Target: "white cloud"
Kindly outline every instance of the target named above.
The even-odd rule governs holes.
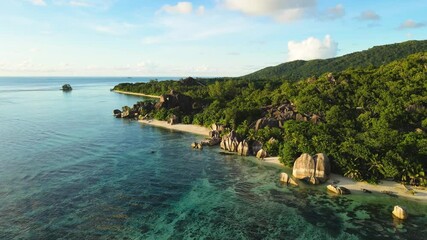
[[[59,6],[65,6],[85,8],[95,8],[99,10],[103,10],[104,11],[110,9],[114,4],[116,0],[52,0],[52,4]]]
[[[248,15],[259,16],[266,16],[271,17],[278,21],[283,22],[288,22],[302,18],[308,14],[315,9],[316,5],[316,0],[252,0],[223,0],[222,3],[225,8],[232,10],[241,12]]]
[[[178,16],[160,16],[153,25],[162,30],[163,34],[146,36],[142,39],[142,43],[147,44],[153,44],[170,43],[172,38],[175,43],[177,42],[196,41],[244,31],[248,29],[248,27],[254,27],[246,19],[240,18],[229,18],[231,19],[224,18],[220,15],[210,14],[202,17],[194,15]]]
[[[303,60],[322,59],[334,57],[336,56],[338,48],[338,43],[334,42],[332,38],[328,35],[326,35],[323,41],[314,37],[310,37],[300,42],[292,41],[288,41],[288,61],[299,60]]]
[[[339,4],[334,7],[327,9],[327,11],[319,18],[324,19],[328,19],[332,20],[340,18],[344,16],[345,14],[345,9],[343,5],[341,4]]]
[[[127,33],[131,30],[137,27],[138,26],[129,23],[113,22],[109,22],[111,23],[99,25],[101,24],[91,26],[92,29],[99,33],[107,34],[112,35],[123,35]]]
[[[69,4],[70,6],[77,7],[89,7],[92,6],[88,3],[84,1],[70,1]]]
[[[165,5],[161,8],[159,12],[165,12],[171,14],[188,14],[192,13],[193,9],[192,3],[190,2],[179,2],[175,5],[168,5],[170,4]]]
[[[376,21],[380,19],[380,16],[376,13],[373,11],[367,10],[369,11],[365,11],[360,14],[357,18],[358,20],[365,21]]]
[[[8,63],[4,63],[0,64],[0,76],[2,72],[7,73],[9,72],[18,73],[18,75],[26,75],[34,73],[47,73],[64,72],[62,73],[68,72],[73,70],[70,64],[66,63],[60,63],[48,66],[48,65],[40,63],[31,59],[27,58],[15,63],[10,62]]]
[[[148,61],[144,61],[137,63],[134,70],[137,72],[156,72],[154,71],[158,68],[158,64],[153,62],[154,61],[149,60]]]
[[[30,1],[33,5],[42,6],[46,6],[47,5],[45,1],[43,0],[30,0]]]
[[[405,29],[409,29],[425,27],[427,25],[424,23],[416,22],[410,19],[408,20],[407,20],[400,25],[398,29],[402,29],[401,30]]]
[[[205,12],[205,7],[203,6],[199,6],[196,12],[198,13],[196,14],[203,15]]]

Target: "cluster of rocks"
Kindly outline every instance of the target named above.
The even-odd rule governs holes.
[[[235,152],[239,155],[244,156],[254,155],[258,158],[264,158],[268,156],[267,152],[262,148],[263,146],[261,142],[255,141],[250,142],[246,139],[242,139],[233,129],[229,134],[223,136],[221,140],[220,145],[221,149],[231,152]]]
[[[311,184],[318,184],[326,182],[329,179],[331,171],[330,168],[330,162],[328,158],[325,154],[321,153],[316,154],[314,157],[306,153],[305,153],[295,160],[292,172],[292,177],[285,173],[280,173],[280,182],[293,185],[298,186],[296,179],[305,181]]]
[[[213,124],[211,127],[212,130],[209,133],[209,137],[199,143],[195,142],[191,144],[192,148],[197,149],[203,149],[203,146],[214,146],[220,144],[221,140],[220,134],[224,131],[224,127],[221,125],[217,124]]]
[[[305,152],[294,162],[293,171],[292,175],[296,178],[301,180],[305,180],[312,184],[318,184],[326,182],[329,178],[331,171],[330,161],[326,155],[322,153],[318,153],[313,157]]]
[[[191,97],[177,92],[173,90],[172,91],[168,94],[161,95],[157,103],[150,101],[140,101],[133,105],[133,107],[123,106],[122,110],[116,109],[113,111],[113,115],[117,118],[142,119],[147,117],[150,112],[164,108],[168,110],[171,109],[176,109],[178,112],[189,113],[196,109],[200,108]],[[172,115],[168,120],[168,124],[176,124],[180,122],[180,119],[176,115]]]
[[[292,103],[288,102],[279,106],[268,106],[262,109],[264,113],[262,114],[265,116],[270,116],[268,117],[264,117],[259,119],[254,123],[252,127],[257,131],[268,126],[268,127],[272,128],[276,127],[281,129],[284,123],[284,122],[289,120],[304,121],[310,121],[314,123],[318,123],[318,122],[322,121],[322,117],[317,114],[311,114],[299,113],[296,108]]]
[[[160,96],[159,103],[158,101],[155,105],[155,109],[166,108],[166,109],[170,109],[179,108],[179,110],[185,113],[190,113],[193,109],[193,104],[195,109],[197,107],[195,103],[191,97],[177,92],[173,90],[171,90],[169,94],[165,94]]]
[[[155,109],[155,105],[153,102],[149,101],[141,101],[134,104],[132,108],[125,106],[121,110],[117,109],[113,110],[113,115],[117,118],[121,118],[138,119],[141,115],[143,118],[142,114],[150,112]]]
[[[280,182],[281,182],[288,185],[290,184],[291,185],[298,186],[298,183],[291,177],[286,173],[282,172],[280,175]]]

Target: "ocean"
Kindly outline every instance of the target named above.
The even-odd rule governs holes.
[[[116,119],[112,116],[112,110],[127,105],[131,105],[144,98],[119,94],[109,91],[116,83],[124,82],[147,81],[151,78],[5,78],[0,78],[0,212],[0,239],[424,239],[427,235],[427,204],[379,194],[336,196],[327,193],[324,187],[303,186],[298,188],[283,186],[278,182],[280,172],[289,170],[261,164],[252,158],[224,154],[217,148],[205,148],[201,151],[190,149],[191,142],[201,140],[201,136],[143,125],[135,121]],[[391,211],[396,203],[408,209],[410,217],[404,223],[392,219]],[[64,93],[58,89],[65,83],[71,84],[73,91]]]

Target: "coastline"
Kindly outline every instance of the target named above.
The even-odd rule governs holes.
[[[422,189],[412,188],[417,194],[411,194],[402,184],[392,181],[383,180],[378,184],[372,184],[365,182],[359,182],[341,175],[335,174],[332,173],[328,181],[321,185],[325,186],[325,192],[326,190],[326,186],[334,182],[338,182],[336,185],[345,187],[351,191],[353,195],[360,195],[362,194],[367,195],[361,190],[364,189],[368,190],[373,193],[382,194],[386,194],[383,192],[391,192],[399,197],[405,198],[418,201],[427,202],[427,189]],[[283,168],[285,166],[280,162],[278,157],[269,157],[260,161]]]
[[[156,98],[158,99],[161,97],[159,96],[146,94],[140,93],[129,92],[116,90],[114,90],[112,91],[120,94],[130,95],[137,96],[139,96],[152,98]]]
[[[353,195],[367,195],[361,189],[365,189],[377,194],[386,194],[383,192],[390,192],[400,197],[416,201],[427,202],[427,189],[420,189],[414,188],[416,194],[411,194],[403,185],[396,182],[383,180],[378,184],[372,184],[365,182],[358,182],[352,179],[336,174],[332,173],[330,179],[319,187],[324,186],[326,192],[326,186],[338,181],[337,185],[342,186],[350,190]],[[210,129],[205,127],[191,124],[179,124],[169,125],[166,121],[152,120],[139,120],[140,123],[157,127],[173,130],[191,133],[204,136],[209,136]],[[269,157],[258,161],[265,164],[281,168],[286,168],[279,160],[279,157]]]
[[[204,136],[209,136],[210,129],[209,129],[205,127],[196,125],[188,124],[177,124],[171,125],[166,122],[167,121],[151,120],[139,120],[138,122],[148,125],[164,128],[168,129],[173,130],[191,133]]]

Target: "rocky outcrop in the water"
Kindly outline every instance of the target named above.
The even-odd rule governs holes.
[[[321,153],[317,154],[313,157],[307,153],[303,153],[294,163],[293,170],[293,176],[298,179],[305,180],[313,184],[322,183],[329,179],[330,173],[330,164],[329,160],[325,154]]]
[[[72,89],[71,85],[69,84],[64,84],[62,87],[62,91],[71,91]]]
[[[195,142],[191,144],[191,147],[194,149],[201,149],[199,150],[203,149],[203,145],[200,143]]]
[[[351,193],[349,189],[345,188],[346,187],[332,185],[328,185],[327,188],[327,190],[336,194],[341,195],[347,195]]]
[[[290,185],[298,186],[298,183],[291,177],[286,173],[282,172],[280,175],[280,182],[287,184],[292,184]]]
[[[161,95],[158,103],[156,103],[155,108],[157,109],[164,108],[168,109],[179,108],[179,110],[185,113],[189,113],[192,111],[194,102],[192,98],[191,97],[177,92],[173,90],[170,90],[172,91],[168,94]]]
[[[117,118],[121,118],[121,113],[122,113],[119,109],[115,109],[114,111],[113,109],[113,115]]]
[[[400,206],[396,205],[395,207],[394,205],[394,208],[392,212],[393,216],[399,219],[404,220],[408,218],[408,215],[405,209]]]

